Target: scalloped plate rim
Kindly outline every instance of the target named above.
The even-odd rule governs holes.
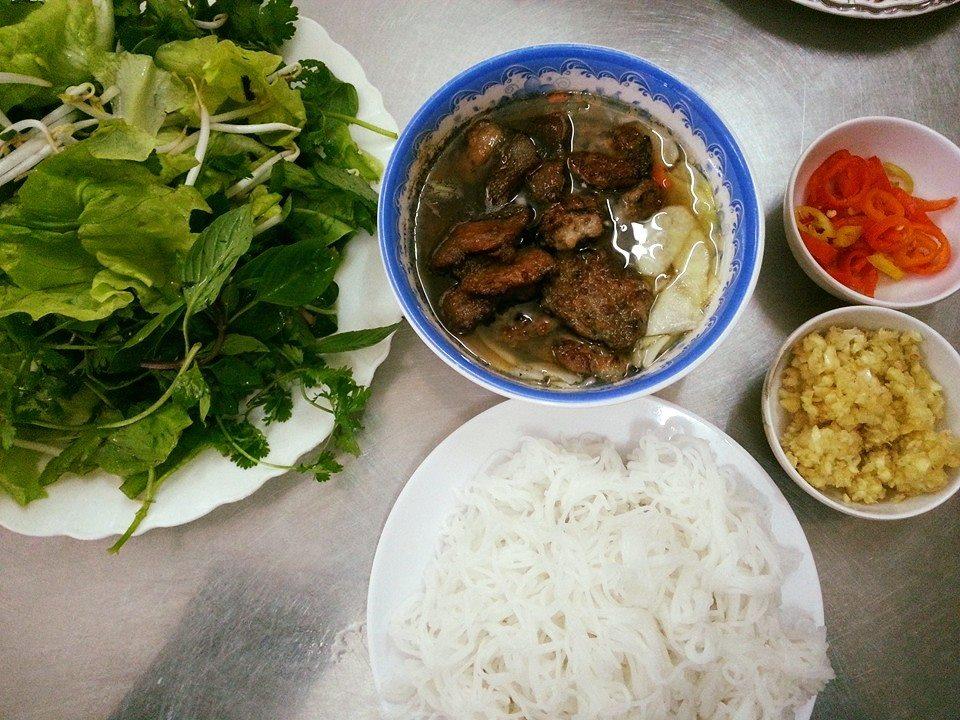
[[[871,6],[863,2],[853,2],[846,8],[820,0],[791,0],[796,3],[815,10],[843,17],[878,20],[914,17],[950,7],[957,4],[960,0],[946,0],[939,3],[933,0],[932,4],[928,4],[929,0],[893,0],[888,3]],[[911,5],[921,6],[914,8],[908,7]]]

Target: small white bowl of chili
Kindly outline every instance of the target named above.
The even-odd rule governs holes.
[[[820,288],[848,302],[894,308],[920,307],[942,300],[960,289],[960,202],[946,202],[960,194],[960,148],[943,135],[917,122],[893,117],[862,117],[841,123],[814,140],[798,160],[789,180],[783,203],[784,226],[791,251],[803,270]],[[830,200],[824,202],[824,175],[829,181]],[[807,229],[802,233],[798,223],[798,207]],[[868,218],[864,210],[868,191],[871,214]],[[937,229],[923,225],[926,217]],[[899,266],[915,265],[916,269],[905,269]],[[861,193],[862,186],[875,186]]]

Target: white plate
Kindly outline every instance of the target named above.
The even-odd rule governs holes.
[[[811,8],[838,15],[870,19],[888,19],[899,18],[923,14],[955,4],[959,0],[793,0],[793,1]]]
[[[120,479],[101,472],[81,478],[65,478],[46,488],[50,496],[20,508],[9,496],[0,497],[0,524],[18,533],[36,536],[65,535],[80,539],[98,539],[124,532],[141,504],[127,498],[119,489]],[[219,506],[245,498],[262,486],[267,480],[285,472],[263,465],[244,471],[214,450],[207,450],[164,483],[137,534],[153,528],[180,525],[202,516]],[[341,290],[337,311],[340,331],[383,326],[397,322],[401,318],[382,267],[376,239],[365,232],[348,243],[345,258],[336,278]],[[359,117],[382,127],[396,131],[396,122],[385,109],[380,92],[370,84],[357,60],[346,49],[335,43],[317,22],[301,17],[295,36],[283,50],[286,60],[321,59],[338,78],[356,85],[360,100]],[[332,418],[298,398],[291,421],[264,428],[272,450],[268,461],[277,464],[290,464],[322,442],[332,430]],[[351,366],[357,383],[369,385],[378,366],[388,354],[389,339],[377,346],[331,358],[333,364]],[[385,165],[394,144],[391,140],[359,128],[351,128],[361,146]]]
[[[389,621],[403,601],[419,591],[425,568],[434,554],[444,520],[457,508],[457,495],[498,451],[515,449],[523,435],[559,439],[591,434],[606,436],[624,453],[632,448],[641,432],[654,428],[698,437],[709,443],[720,464],[734,467],[744,482],[749,483],[769,505],[771,530],[779,544],[796,552],[800,559],[796,568],[786,577],[782,590],[783,607],[798,609],[822,626],[824,619],[821,591],[814,560],[800,524],[778,488],[754,458],[722,431],[686,410],[653,396],[617,406],[586,408],[543,407],[512,400],[503,403],[475,417],[450,435],[427,457],[407,483],[388,517],[375,554],[368,593],[367,624],[370,661],[376,687],[380,692],[396,674],[402,657],[388,637]],[[808,720],[813,711],[814,697],[796,712],[796,720]]]

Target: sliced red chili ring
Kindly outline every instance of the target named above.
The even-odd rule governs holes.
[[[831,245],[817,236],[805,231],[801,230],[800,234],[806,247],[821,266],[827,266],[833,263],[837,256],[838,250]]]
[[[879,221],[892,216],[903,218],[905,211],[904,206],[892,192],[879,188],[872,188],[865,193],[860,205],[865,215],[875,220]]]
[[[952,250],[951,246],[948,242],[941,245],[939,253],[930,263],[921,267],[913,269],[913,272],[920,274],[934,274],[946,268],[952,257]]]
[[[892,252],[902,244],[907,227],[907,220],[901,216],[886,217],[880,221],[869,219],[864,226],[863,239],[874,251],[887,253]]]
[[[859,203],[870,188],[867,178],[866,163],[862,158],[852,156],[841,161],[828,171],[823,179],[822,196],[835,210],[853,206]]]
[[[927,200],[919,198],[914,198],[917,209],[924,212],[938,211],[950,208],[952,206],[957,202],[957,196],[938,200]]]
[[[942,246],[948,243],[943,233],[928,226],[913,223],[907,229],[903,243],[892,251],[892,260],[903,269],[913,271],[933,263],[938,258]]]

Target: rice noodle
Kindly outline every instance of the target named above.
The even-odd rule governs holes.
[[[693,438],[668,441],[645,435],[626,464],[610,443],[581,441],[563,447],[530,438],[466,490],[461,508],[448,520],[435,559],[426,571],[422,593],[407,601],[392,621],[391,638],[405,657],[401,675],[387,690],[396,718],[558,720],[784,718],[833,677],[826,655],[825,634],[808,619],[780,613],[780,589],[784,574],[784,550],[771,538],[761,504],[738,489],[741,485],[716,465],[709,447]]]

